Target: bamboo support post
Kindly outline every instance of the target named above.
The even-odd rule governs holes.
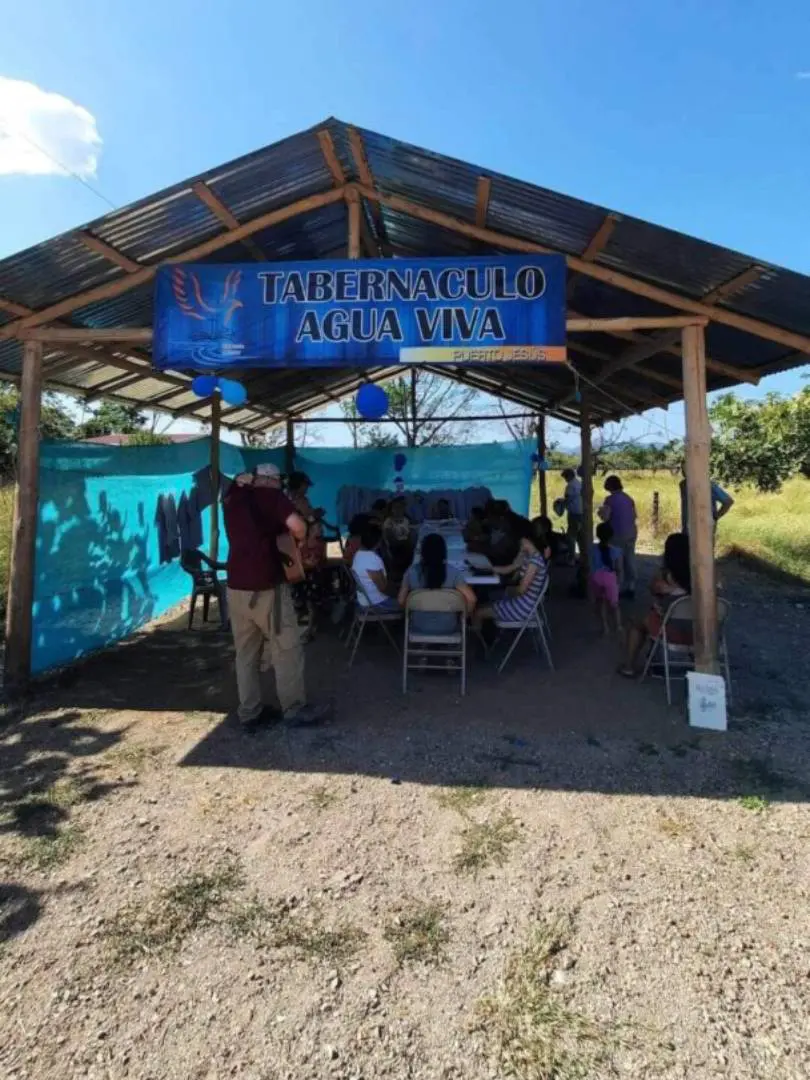
[[[361,209],[359,195],[355,189],[351,188],[346,191],[346,198],[348,213],[348,238],[347,251],[349,259],[358,259],[360,255],[361,232],[360,221]]]
[[[220,477],[220,443],[221,399],[219,393],[214,393],[211,402],[211,452],[210,463],[212,490],[212,497],[210,527],[210,558],[214,561],[218,561],[219,547],[219,499]]]
[[[295,465],[295,425],[293,419],[288,419],[286,423],[285,465],[285,473],[289,476],[294,471]]]
[[[714,564],[714,527],[709,466],[711,435],[706,398],[706,373],[704,329],[699,326],[684,327],[682,339],[684,396],[686,431],[685,448],[688,516],[693,610],[693,637],[696,671],[716,674],[719,670],[717,651],[717,613]]]
[[[39,430],[41,411],[43,346],[36,342],[26,342],[23,351],[18,448],[18,478],[15,495],[7,607],[4,682],[7,693],[13,696],[24,691],[30,679],[31,669],[32,625],[34,593],[35,553],[39,497]]]
[[[583,512],[581,534],[581,546],[580,570],[583,586],[587,587],[588,578],[590,573],[590,548],[593,541],[593,490],[592,463],[591,418],[588,389],[584,388],[581,393],[580,414],[581,463],[582,475],[582,502]]]
[[[539,460],[538,483],[539,504],[540,514],[546,517],[548,512],[547,475],[545,466],[546,450],[546,415],[539,415],[537,427],[537,449]]]

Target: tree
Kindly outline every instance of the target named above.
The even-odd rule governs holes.
[[[278,448],[286,445],[286,430],[282,425],[258,432],[240,431],[240,438],[243,447],[257,449]]]
[[[750,484],[762,491],[778,491],[786,479],[798,474],[810,475],[810,388],[806,388],[789,399],[771,392],[761,401],[742,400],[731,394],[726,394],[713,404],[709,411],[713,432],[711,461],[713,473],[722,482],[732,486]]]
[[[513,439],[518,442],[533,439],[537,436],[538,422],[537,416],[526,415],[519,419],[508,419],[508,406],[499,398],[498,407],[508,432]]]
[[[463,420],[477,396],[477,391],[432,373],[413,368],[409,377],[399,377],[386,385],[389,402],[388,414],[395,422],[393,426],[401,435],[407,447],[452,445],[469,441],[469,425],[464,425]]]
[[[16,458],[19,403],[19,392],[16,386],[4,382],[0,386],[0,474],[4,479],[13,475]],[[76,437],[76,425],[60,396],[50,393],[44,393],[41,413],[40,432],[43,441],[58,441],[69,440]]]
[[[133,435],[143,431],[147,423],[147,419],[137,406],[126,406],[113,402],[103,402],[93,414],[80,427],[80,438],[90,438],[112,434]]]

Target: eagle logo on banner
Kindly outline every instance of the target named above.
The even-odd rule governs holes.
[[[176,302],[186,316],[203,321],[215,320],[220,326],[227,327],[236,309],[243,307],[243,302],[236,297],[242,274],[240,270],[230,270],[223,283],[221,294],[214,303],[210,303],[203,297],[202,288],[198,277],[195,273],[187,271],[182,266],[175,266],[172,271],[172,288]]]

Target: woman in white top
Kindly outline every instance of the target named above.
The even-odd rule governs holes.
[[[352,564],[352,571],[358,583],[357,600],[362,607],[371,607],[375,610],[384,610],[401,611],[400,605],[395,598],[387,595],[388,583],[385,565],[377,550],[382,536],[381,530],[377,524],[369,523],[364,527],[360,537],[360,547],[354,557]]]

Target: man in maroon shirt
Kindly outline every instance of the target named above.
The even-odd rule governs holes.
[[[274,711],[262,703],[261,666],[266,642],[275,673],[277,694],[285,720],[313,722],[315,710],[306,706],[303,650],[290,588],[286,581],[276,539],[286,532],[299,542],[306,537],[306,524],[282,490],[279,470],[270,463],[259,465],[253,472],[237,477],[223,501],[224,521],[229,543],[227,566],[228,603],[236,652],[236,671],[239,700],[239,718],[246,730],[253,731],[260,722],[273,718]]]

